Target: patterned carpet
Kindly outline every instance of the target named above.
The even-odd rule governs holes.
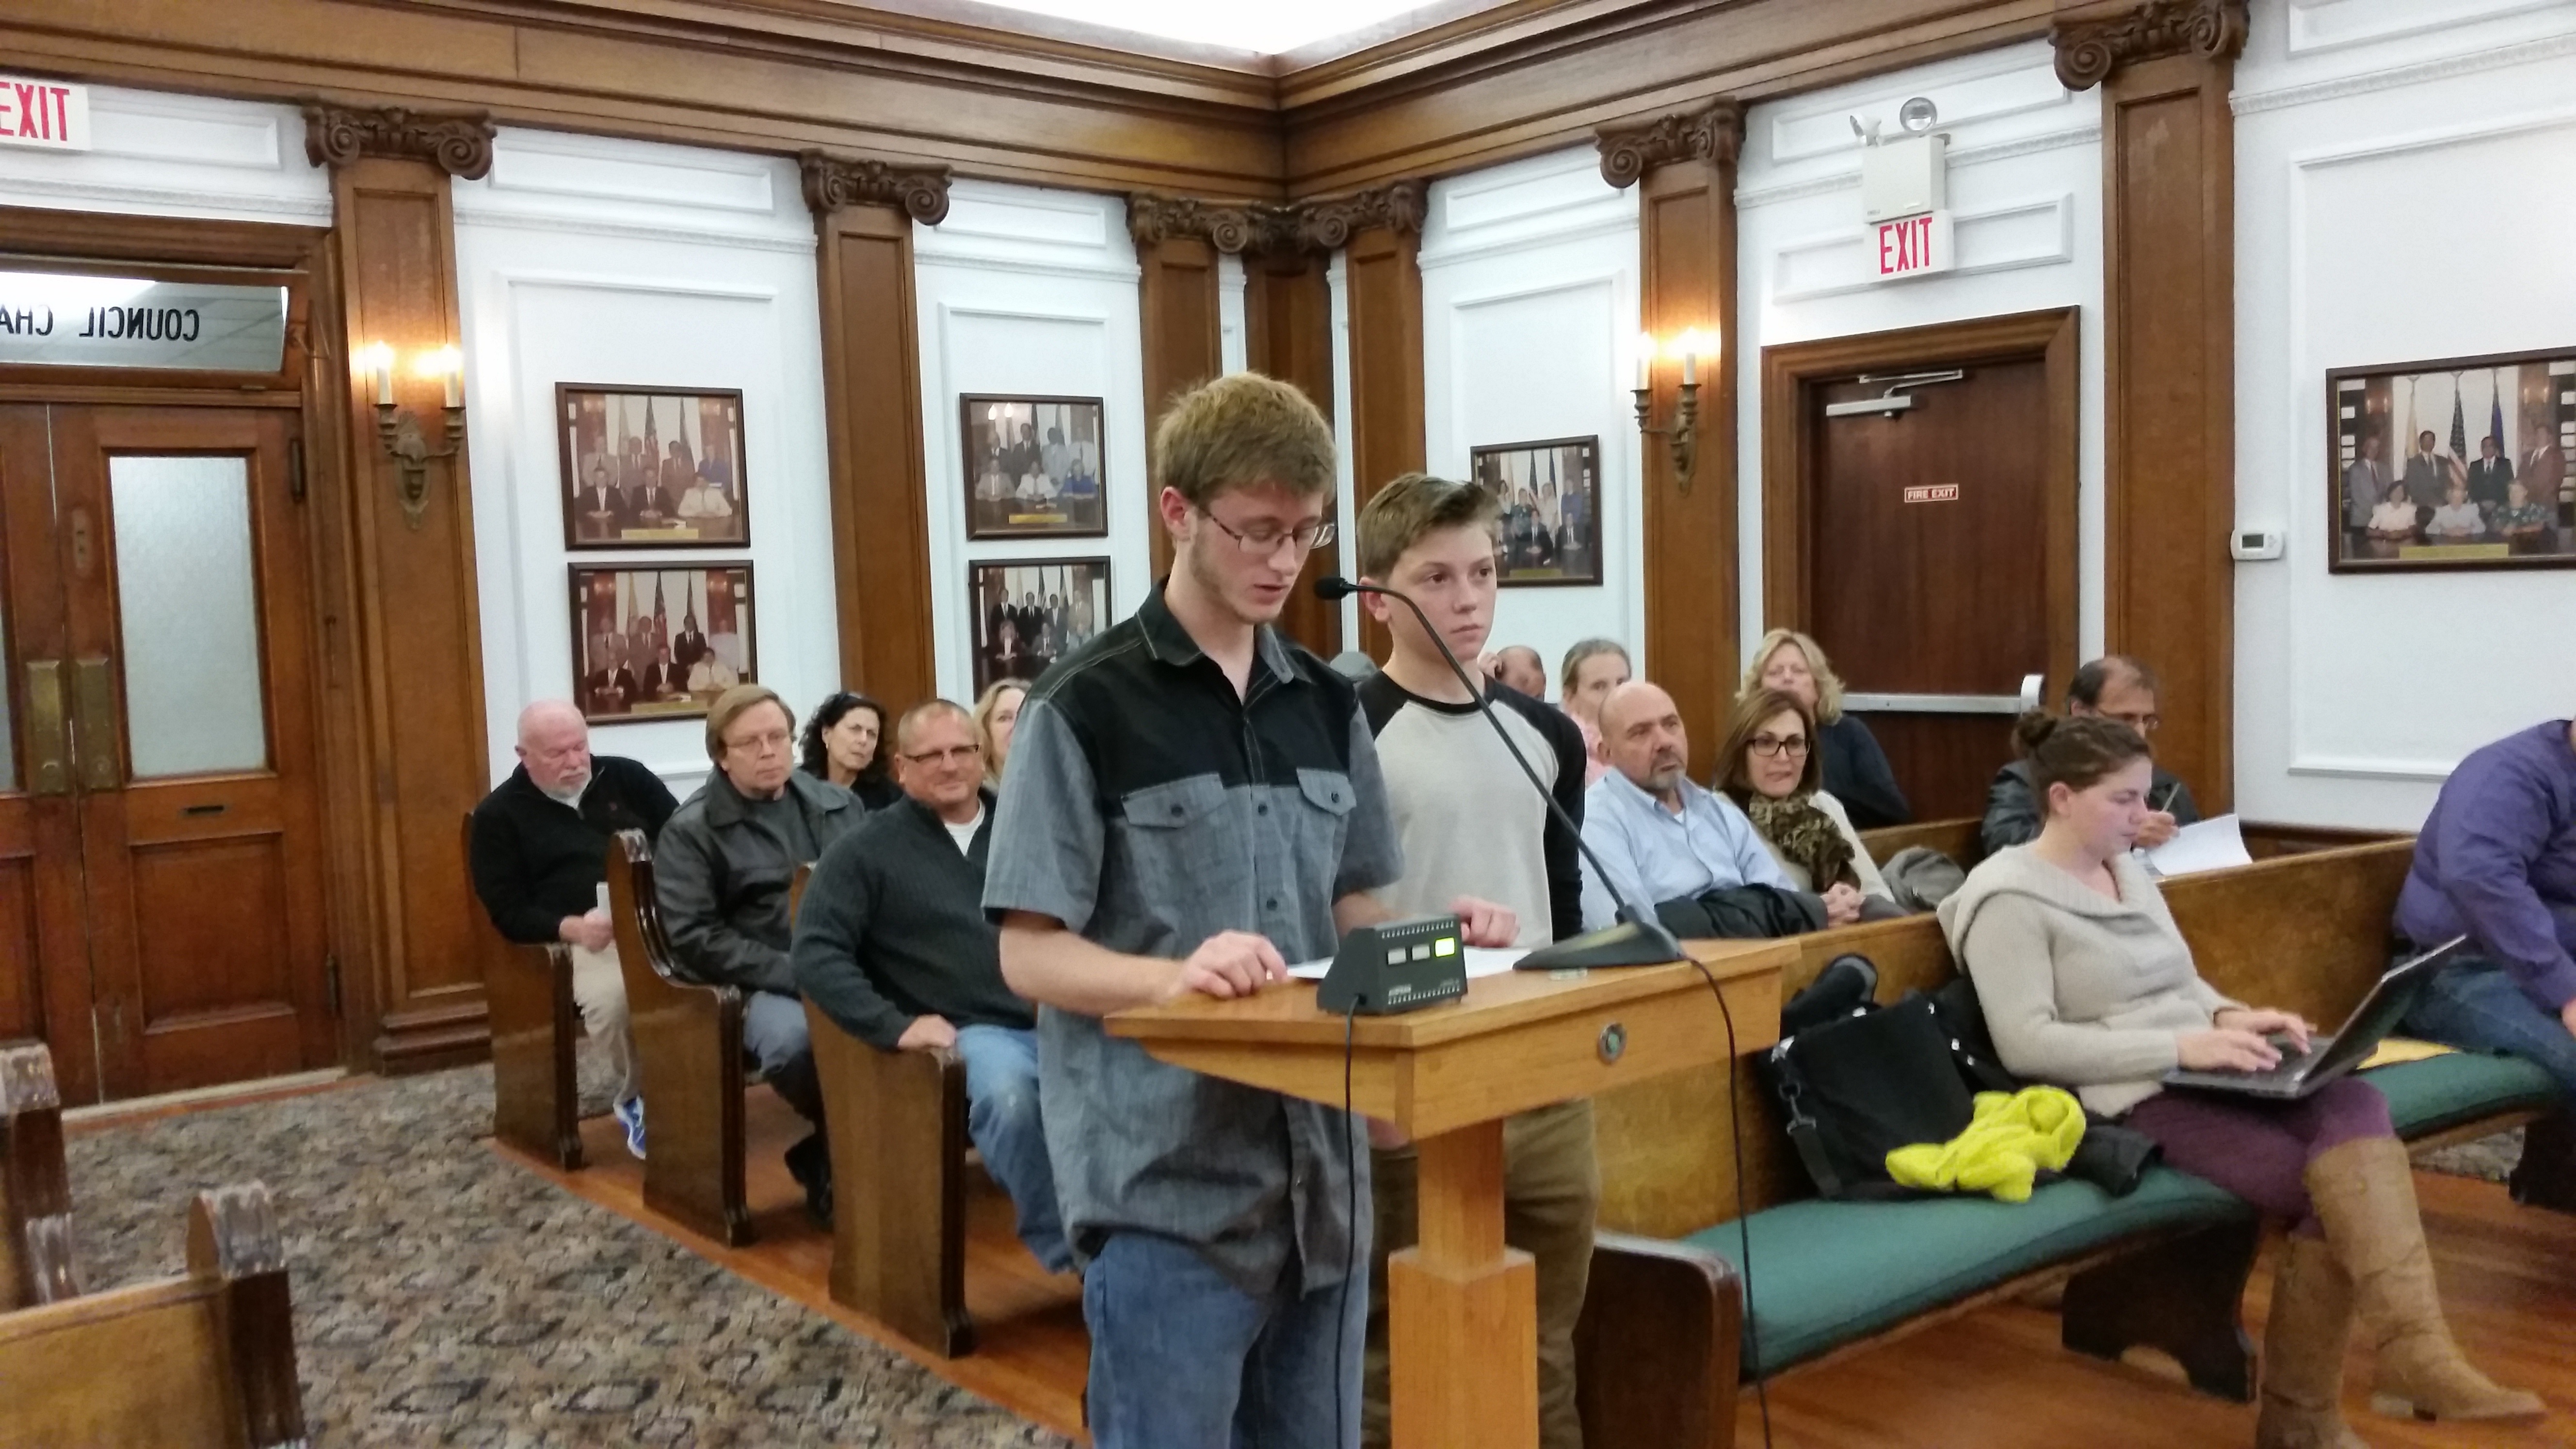
[[[320,1446],[697,1446],[850,1445],[960,1449],[1066,1445],[1061,1437],[1023,1422],[822,1317],[738,1279],[664,1238],[510,1167],[478,1140],[490,1123],[489,1069],[476,1067],[80,1133],[68,1144],[85,1282],[94,1287],[176,1272],[184,1259],[184,1204],[199,1187],[258,1178],[273,1190],[293,1276],[297,1346],[309,1425]]]

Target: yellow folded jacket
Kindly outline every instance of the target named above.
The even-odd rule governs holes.
[[[1985,1192],[2004,1202],[2021,1203],[2030,1197],[2038,1170],[2064,1170],[2082,1138],[2086,1122],[2078,1099],[2058,1087],[2032,1086],[2012,1094],[1989,1092],[1975,1095],[1971,1125],[1948,1143],[1911,1145],[1889,1152],[1885,1167],[1897,1184],[1923,1190],[1950,1192]]]

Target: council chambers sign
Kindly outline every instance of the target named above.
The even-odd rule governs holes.
[[[0,270],[0,363],[272,373],[282,365],[287,296],[283,287],[171,281],[77,273]]]

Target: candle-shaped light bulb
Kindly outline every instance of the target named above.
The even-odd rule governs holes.
[[[1677,344],[1682,353],[1683,373],[1682,380],[1685,386],[1695,385],[1697,381],[1697,365],[1703,344],[1702,335],[1696,328],[1684,331]]]
[[[391,348],[386,343],[376,342],[365,349],[362,355],[363,364],[373,373],[377,405],[390,406],[393,402],[392,377],[393,357]]]
[[[1641,332],[1638,337],[1636,355],[1636,389],[1640,391],[1650,390],[1653,382],[1653,365],[1657,348],[1652,332]]]
[[[417,364],[417,372],[424,377],[435,376],[442,381],[444,405],[451,410],[461,406],[461,355],[456,347],[446,346],[423,353]]]

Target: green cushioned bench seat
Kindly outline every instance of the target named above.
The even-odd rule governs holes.
[[[2546,1070],[2522,1058],[2461,1051],[2367,1070],[2357,1075],[2380,1089],[2387,1098],[2396,1135],[2410,1140],[2483,1118],[2521,1110],[2540,1112],[2552,1109],[2561,1101],[2562,1090]]]
[[[1755,1261],[1749,1300],[1750,1330],[1743,1336],[1743,1373],[1759,1379],[2016,1278],[2144,1232],[2201,1227],[2250,1216],[2250,1207],[2231,1194],[2184,1173],[2158,1167],[2127,1197],[2114,1197],[2086,1182],[2067,1180],[2041,1187],[2026,1204],[2005,1204],[1982,1196],[1877,1202],[1797,1201],[1757,1212],[1748,1219]],[[1738,1228],[1732,1221],[1687,1236],[1687,1245],[1718,1254],[1740,1269]]]

